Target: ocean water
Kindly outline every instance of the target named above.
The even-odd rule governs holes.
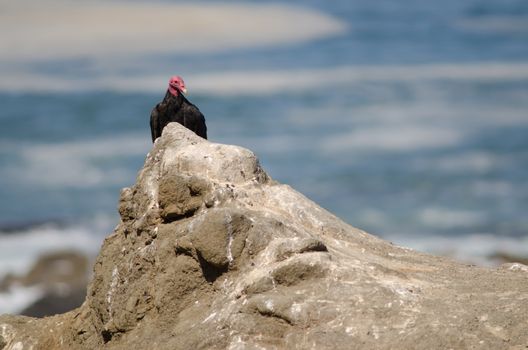
[[[427,252],[452,256],[462,261],[492,265],[494,253],[528,257],[528,7],[528,2],[508,0],[380,1],[325,0],[223,3],[165,1],[147,5],[143,1],[96,3],[49,0],[37,2],[28,0],[15,4],[2,0],[0,4],[9,11],[0,14],[0,50],[0,274],[25,271],[38,255],[46,251],[71,248],[95,254],[106,235],[118,224],[117,205],[120,188],[132,185],[151,146],[148,122],[151,109],[163,97],[169,75],[178,74],[185,78],[189,91],[188,97],[206,116],[210,141],[241,145],[254,151],[269,174],[277,180],[290,185],[352,225],[399,244]],[[92,31],[90,17],[70,22],[76,6],[84,6],[85,17],[112,10],[134,19],[124,32],[101,19],[102,32]],[[0,295],[0,311],[14,312],[39,292],[29,291]],[[184,13],[181,34],[176,22],[152,31],[144,30],[155,16]],[[33,6],[52,17],[27,28],[19,25],[20,18]],[[223,11],[223,21],[213,14]],[[61,31],[50,30],[59,22]]]

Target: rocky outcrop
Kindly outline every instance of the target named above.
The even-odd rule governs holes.
[[[69,311],[81,305],[85,298],[90,269],[89,258],[80,252],[67,250],[69,251],[59,251],[43,254],[37,260],[27,273],[20,275],[8,274],[0,280],[0,292],[7,292],[18,287],[28,288],[39,291],[39,295],[37,299],[23,310],[19,311],[21,315],[37,317],[41,317]]]
[[[8,316],[0,316],[0,349],[450,349],[524,349],[528,344],[528,266],[513,263],[494,269],[469,266],[395,246],[348,225],[289,187],[273,181],[263,170],[254,154],[240,147],[210,143],[173,122],[166,128],[148,156],[135,185],[122,191],[119,206],[121,222],[104,242],[94,268],[94,274],[84,305],[68,313],[42,319]]]

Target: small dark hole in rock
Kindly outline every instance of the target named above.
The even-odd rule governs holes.
[[[208,283],[212,283],[219,277],[224,273],[227,272],[227,266],[223,268],[217,267],[214,266],[210,264],[204,259],[199,255],[198,256],[199,261],[204,277]]]
[[[112,338],[112,334],[111,332],[107,330],[103,330],[101,333],[101,334],[103,338],[104,343],[108,343]]]
[[[183,219],[188,218],[193,216],[197,209],[196,207],[196,209],[189,211],[182,215],[180,214],[170,213],[164,216],[163,224],[164,223],[169,223],[177,221]]]

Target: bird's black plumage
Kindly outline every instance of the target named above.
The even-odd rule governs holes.
[[[196,133],[200,137],[207,139],[207,130],[204,116],[197,107],[186,99],[184,95],[180,92],[174,95],[168,90],[162,102],[156,105],[151,114],[150,123],[152,138],[153,143],[160,136],[164,127],[171,122],[177,122]]]

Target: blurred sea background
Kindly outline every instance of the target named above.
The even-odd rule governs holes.
[[[210,141],[244,146],[254,151],[272,178],[290,185],[352,225],[400,245],[477,264],[494,265],[501,262],[500,256],[528,258],[528,2],[524,0],[407,0],[403,1],[297,0],[226,2],[132,1],[0,0],[0,276],[25,273],[42,253],[72,248],[93,256],[119,219],[116,208],[121,187],[131,186],[151,147],[149,118],[152,107],[163,98],[170,75],[183,75],[189,91],[188,98],[205,113]],[[19,287],[0,291],[0,312],[18,312],[40,295],[37,289]]]

